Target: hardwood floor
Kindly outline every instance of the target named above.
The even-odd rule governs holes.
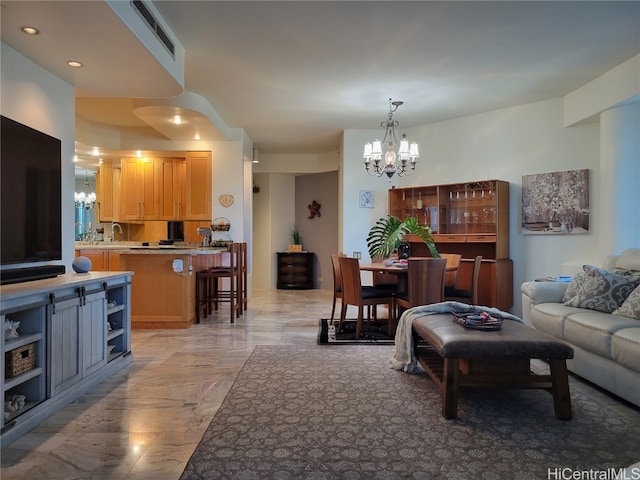
[[[191,455],[255,345],[303,344],[315,346],[319,319],[331,315],[332,290],[259,290],[253,292],[248,311],[233,324],[229,324],[228,309],[224,308],[200,323],[184,330],[134,330],[132,336],[133,364],[2,450],[0,475],[3,480],[26,479],[32,480],[109,479],[178,479]]]

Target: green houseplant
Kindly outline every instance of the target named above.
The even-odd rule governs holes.
[[[300,232],[294,226],[290,232],[292,241],[293,243],[288,246],[288,251],[291,252],[298,252],[302,251],[302,240]]]
[[[292,241],[294,245],[301,245],[301,242],[302,240],[300,232],[294,227],[291,232]]]
[[[414,217],[408,217],[403,221],[398,217],[389,214],[387,217],[380,218],[371,228],[367,237],[367,242],[369,254],[372,259],[383,259],[387,258],[400,247],[406,234],[412,234],[416,235],[422,239],[428,248],[432,256],[436,258],[441,258],[437,250],[429,227],[420,225],[418,219]]]

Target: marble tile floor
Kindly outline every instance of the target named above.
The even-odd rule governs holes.
[[[132,336],[134,363],[0,451],[1,458],[0,477],[4,480],[138,479],[171,480],[179,478],[187,462],[255,345],[304,344],[316,346],[319,319],[331,315],[332,290],[254,290],[247,313],[230,325],[226,306],[202,322],[185,330],[134,330]]]

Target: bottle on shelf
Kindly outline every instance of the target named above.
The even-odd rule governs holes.
[[[424,207],[423,206],[422,194],[420,191],[419,194],[418,198],[416,202],[416,208],[420,210]]]

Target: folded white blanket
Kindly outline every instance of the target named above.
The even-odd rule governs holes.
[[[490,314],[497,314],[506,319],[517,321],[524,323],[521,319],[507,312],[500,311],[499,309],[489,307],[470,305],[463,303],[451,301],[415,307],[406,310],[402,315],[400,319],[396,330],[394,354],[391,360],[391,368],[409,373],[417,373],[421,370],[417,363],[413,346],[412,324],[414,319],[429,315],[444,313],[456,312],[477,313],[486,312]]]

